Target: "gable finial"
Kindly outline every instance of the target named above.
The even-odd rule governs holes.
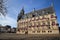
[[[35,8],[34,7],[33,12],[35,12]]]
[[[53,8],[54,4],[53,0],[51,0],[51,5]]]

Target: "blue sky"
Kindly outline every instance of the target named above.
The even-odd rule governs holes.
[[[8,0],[5,4],[7,8],[8,12],[6,16],[7,17],[3,17],[1,14],[0,19],[0,24],[5,25],[11,25],[13,27],[17,27],[17,18],[18,14],[24,5],[25,14],[26,13],[31,12],[35,7],[36,10],[45,8],[51,6],[52,0]],[[60,0],[53,0],[54,4],[54,8],[56,12],[57,18],[58,16],[57,20],[60,25],[60,18],[59,20],[60,16]]]

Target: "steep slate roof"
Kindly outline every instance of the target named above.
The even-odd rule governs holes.
[[[51,7],[46,8],[38,10],[37,10],[24,14],[21,19],[30,18],[34,17],[39,16],[50,14],[54,13],[54,9],[51,5]]]
[[[41,16],[42,15],[46,15],[48,12],[48,14],[52,14],[54,11],[53,7],[49,7],[47,8],[42,9],[34,11],[33,11],[29,13],[25,13],[27,14],[23,15],[24,17],[27,16],[27,18],[32,17],[29,15]]]

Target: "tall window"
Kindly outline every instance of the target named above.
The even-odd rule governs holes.
[[[46,18],[44,17],[43,15],[42,20]]]
[[[45,22],[43,24],[45,27]]]
[[[42,27],[45,26],[45,23],[46,22],[42,21]]]
[[[56,25],[55,24],[55,21],[52,21],[52,26]]]
[[[48,20],[47,25],[48,23],[48,29],[50,29],[50,22]]]

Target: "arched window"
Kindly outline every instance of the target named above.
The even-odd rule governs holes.
[[[35,31],[32,32],[35,33]]]
[[[45,32],[47,31],[43,31],[41,32]]]
[[[37,31],[37,33],[40,33],[40,31]]]

